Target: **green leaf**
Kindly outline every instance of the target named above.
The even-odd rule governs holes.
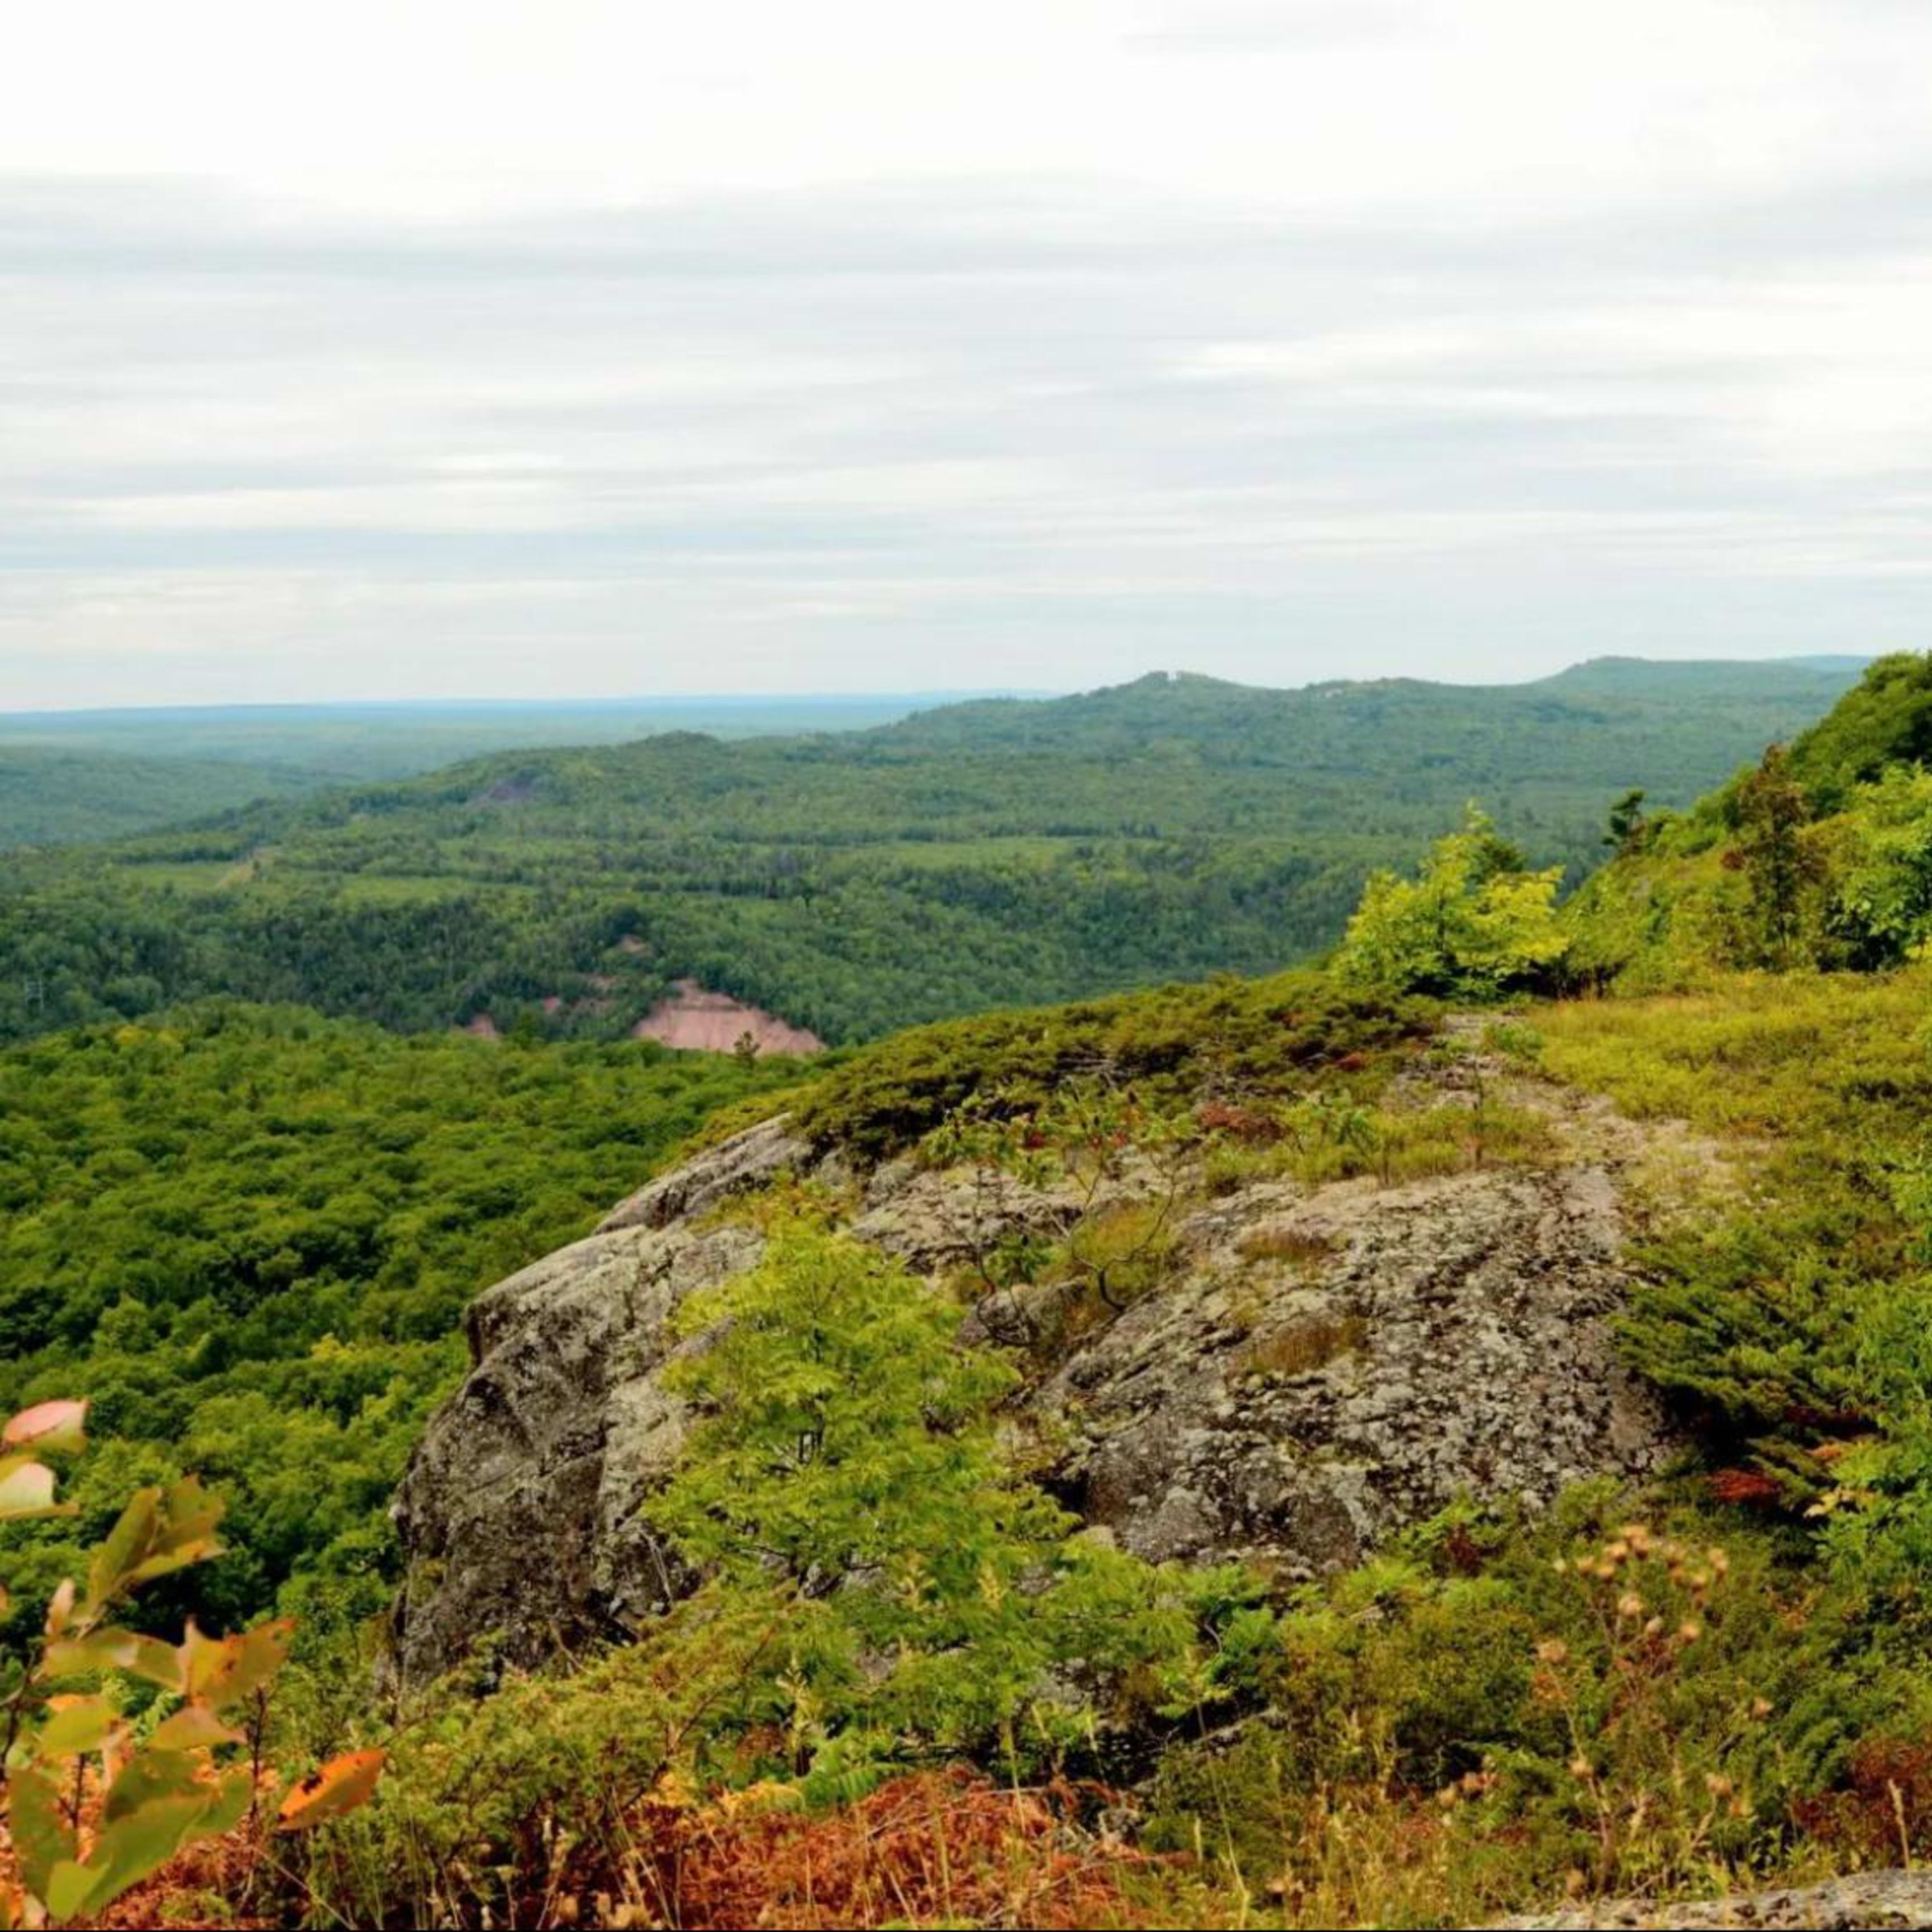
[[[286,1660],[296,1627],[292,1618],[268,1622],[226,1640],[205,1637],[190,1621],[181,1649],[184,1686],[188,1695],[220,1708],[232,1705],[266,1684]]]
[[[244,1735],[224,1724],[213,1708],[204,1703],[191,1703],[172,1713],[156,1728],[149,1741],[154,1749],[166,1751],[184,1751],[242,1742]]]
[[[34,1754],[41,1759],[72,1757],[99,1749],[119,1722],[119,1714],[112,1702],[104,1696],[90,1696],[56,1700],[34,1735]]]
[[[54,1868],[46,1903],[56,1923],[92,1914],[164,1866],[191,1839],[208,1835],[207,1825],[217,1795],[196,1789],[192,1796],[154,1798],[104,1826],[83,1865],[64,1864]]]
[[[107,1792],[103,1815],[110,1821],[132,1815],[152,1804],[195,1793],[199,1789],[196,1778],[196,1761],[188,1754],[142,1746],[123,1767]]]
[[[64,1860],[53,1868],[42,1896],[51,1922],[57,1925],[70,1922],[89,1908],[99,1874],[71,1860]]]
[[[209,1804],[201,1833],[197,1835],[218,1836],[234,1828],[247,1813],[254,1793],[254,1778],[250,1770],[242,1766],[221,1780]]]
[[[32,1460],[9,1458],[0,1462],[0,1520],[12,1520],[74,1514],[74,1506],[56,1504],[54,1498],[56,1478],[52,1470]]]
[[[97,1552],[88,1574],[88,1606],[94,1610],[135,1586],[218,1553],[221,1546],[214,1533],[222,1513],[223,1504],[190,1476],[162,1491],[152,1487],[138,1492]]]
[[[50,1873],[59,1862],[73,1858],[76,1850],[74,1835],[63,1814],[60,1792],[52,1778],[38,1766],[27,1763],[14,1768],[8,1775],[8,1826],[18,1857],[22,1882],[34,1896],[45,1899]]]
[[[166,1690],[179,1691],[183,1688],[182,1660],[178,1648],[157,1639],[113,1627],[96,1630],[80,1639],[50,1642],[44,1652],[44,1668],[47,1676],[56,1679],[108,1670],[127,1671]]]
[[[161,1491],[150,1486],[137,1491],[127,1504],[112,1531],[96,1549],[88,1576],[87,1604],[96,1610],[127,1586],[128,1575],[151,1538],[161,1502]]]

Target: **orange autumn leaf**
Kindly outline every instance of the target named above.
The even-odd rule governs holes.
[[[277,1828],[280,1830],[302,1829],[345,1814],[365,1803],[375,1789],[386,1763],[386,1754],[378,1748],[349,1754],[335,1759],[306,1776],[292,1790],[280,1808]]]

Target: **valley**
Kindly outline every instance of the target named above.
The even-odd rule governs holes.
[[[494,754],[416,778],[250,807],[142,838],[0,858],[0,1038],[146,1012],[208,994],[300,1004],[410,1032],[472,1024],[552,1037],[624,1038],[685,978],[838,1047],[927,1020],[1002,1006],[1082,998],[1220,971],[1268,972],[1334,944],[1372,869],[1404,862],[1475,797],[1533,861],[1580,878],[1602,855],[1604,816],[1620,792],[1641,784],[1654,807],[1682,806],[1820,713],[1857,674],[1853,662],[1698,665],[1605,659],[1528,686],[1459,688],[1402,680],[1274,692],[1164,674],[1078,698],[948,706],[862,731],[728,740],[685,730],[613,746]]]
[[[360,1810],[300,1836],[271,1864],[240,1825],[136,1886],[126,1909],[160,1913],[202,1893],[311,1923],[1338,1924],[1546,1922],[1555,1900],[1796,1887],[1932,1850],[1922,1732],[1931,672],[1916,657],[1876,663],[1822,716],[1677,809],[1628,800],[1575,891],[1561,854],[1431,794],[1442,808],[1424,838],[1354,888],[1320,961],[1023,1004],[1016,998],[868,1041],[823,1044],[664,950],[664,915],[635,893],[600,928],[556,883],[584,852],[613,877],[675,802],[703,794],[755,849],[815,813],[824,842],[808,856],[952,842],[1011,860],[1019,834],[995,814],[1070,805],[1126,769],[1143,810],[1182,764],[1258,838],[1270,733],[1298,718],[1168,680],[1046,710],[1053,760],[1084,739],[1088,761],[1056,779],[1033,706],[741,750],[702,739],[486,761],[322,803],[34,862],[130,942],[157,908],[180,915],[173,970],[220,975],[226,907],[305,993],[326,959],[368,975],[376,1009],[414,1028],[292,999],[170,1000],[34,1034],[0,1051],[0,1396],[31,1418],[84,1396],[87,1454],[60,1464],[73,1514],[9,1531],[8,1642],[29,1655],[61,1576],[104,1561],[124,1498],[194,1502],[198,1476],[228,1513],[220,1550],[152,1592],[148,1613],[286,1632],[258,1744],[274,1764],[365,1778]],[[574,978],[538,921],[524,998],[382,1006],[504,904],[583,919],[598,942]],[[325,903],[361,935],[361,958],[310,950]],[[152,1708],[109,1671],[82,1680],[130,1714]]]

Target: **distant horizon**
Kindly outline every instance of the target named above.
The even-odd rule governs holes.
[[[1088,690],[1151,663],[1276,689],[1360,676],[1527,682],[1576,656],[1775,654],[1923,635],[1932,623],[1932,232],[1925,219],[1932,8],[1666,0],[1582,10],[1504,0],[1121,0],[915,10],[870,0],[669,11],[582,0],[529,8],[338,8],[292,64],[261,11],[217,0],[160,10],[24,10],[8,49],[20,85],[0,121],[0,710],[153,707],[553,693],[874,692],[922,686]]]
[[[747,691],[602,693],[574,696],[402,697],[192,701],[176,704],[133,704],[35,706],[0,710],[0,724],[24,720],[95,719],[273,712],[568,711],[614,708],[780,706],[837,707],[903,704],[914,707],[1002,700],[1043,701],[1123,688],[1154,676],[1194,677],[1258,691],[1291,692],[1340,683],[1418,682],[1448,687],[1500,688],[1543,682],[1594,664],[1624,662],[1660,667],[1748,664],[1829,667],[1870,662],[1888,652],[1814,650],[1756,654],[1707,653],[1695,656],[1653,656],[1639,652],[1598,652],[1570,660],[1554,670],[1522,677],[1429,677],[1400,673],[1311,678],[1293,683],[1267,682],[1175,666],[1153,667],[1093,684],[1075,686],[880,688],[844,690],[776,688]]]

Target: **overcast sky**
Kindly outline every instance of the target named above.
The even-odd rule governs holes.
[[[1532,676],[1586,655],[1751,656],[1932,645],[1932,9],[1918,0],[1182,0],[490,4],[63,4],[12,10],[0,81],[0,706],[374,697],[1084,686],[1175,667],[1278,685],[1336,675]]]

